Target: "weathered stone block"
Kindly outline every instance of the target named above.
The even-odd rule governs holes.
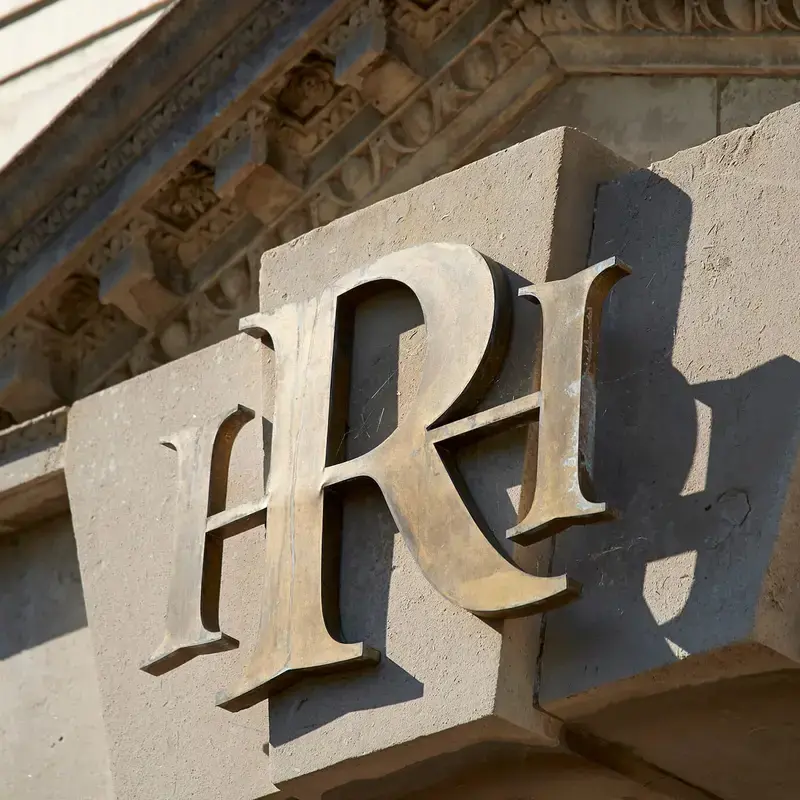
[[[215,694],[236,684],[254,646],[264,574],[263,526],[230,538],[223,549],[221,627],[242,643],[240,649],[198,657],[156,679],[137,669],[155,651],[163,636],[175,528],[176,460],[157,440],[244,403],[265,418],[264,428],[251,421],[236,440],[230,467],[228,509],[263,496],[263,434],[270,440],[275,367],[268,347],[240,336],[78,403],[71,411],[66,472],[86,590],[119,800],[154,796],[171,784],[177,797],[256,797],[270,792],[270,781],[294,797],[309,798],[345,783],[378,778],[408,766],[473,745],[509,742],[550,748],[558,743],[558,725],[535,709],[532,696],[539,643],[537,618],[490,623],[448,602],[424,578],[397,532],[380,492],[356,487],[341,490],[342,532],[339,603],[344,641],[364,643],[383,652],[380,664],[335,677],[309,678],[234,716],[213,706]],[[630,165],[575,131],[559,129],[350,216],[264,255],[261,280],[261,311],[318,295],[334,280],[397,249],[444,239],[469,244],[505,268],[513,288],[568,276],[585,267],[597,184],[630,170]],[[395,288],[360,305],[354,319],[348,431],[342,445],[351,459],[384,440],[412,408],[426,347],[419,305],[408,292]],[[509,548],[504,533],[517,522],[526,447],[525,427],[471,444],[458,455],[459,471],[502,548]],[[515,300],[509,352],[503,369],[480,408],[531,394],[538,318],[533,304]],[[514,551],[533,567],[539,556]]]
[[[180,299],[160,282],[150,251],[145,242],[136,240],[114,259],[105,266],[100,276],[99,299],[104,304],[115,305],[134,323],[150,331],[154,331],[163,318],[177,307]]]
[[[798,792],[796,699],[800,690],[800,539],[800,332],[797,212],[800,188],[794,177],[800,158],[800,105],[769,116],[753,128],[735,131],[600,188],[593,244],[593,260],[615,253],[634,269],[610,299],[605,317],[598,379],[597,486],[619,511],[621,519],[591,529],[573,528],[556,539],[554,569],[570,568],[585,586],[582,600],[548,617],[539,697],[544,708],[635,751],[668,772],[723,798],[794,796]]]

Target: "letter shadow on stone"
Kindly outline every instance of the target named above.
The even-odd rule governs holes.
[[[543,706],[747,638],[766,571],[781,532],[778,519],[793,479],[797,481],[800,440],[800,363],[785,354],[728,379],[691,382],[673,365],[673,348],[684,291],[687,242],[693,211],[691,199],[670,181],[649,170],[640,170],[599,189],[591,263],[616,254],[633,270],[612,292],[605,309],[599,348],[595,481],[600,497],[620,514],[614,522],[570,528],[555,539],[554,573],[567,572],[584,585],[580,601],[547,615],[540,697]],[[681,364],[686,364],[686,338],[682,340]],[[732,338],[725,347],[740,346]]]
[[[74,535],[68,517],[63,517],[31,530],[5,535],[0,543],[0,661],[61,636],[86,627],[87,620]]]

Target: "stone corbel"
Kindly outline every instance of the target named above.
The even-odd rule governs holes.
[[[354,30],[336,51],[334,79],[339,85],[349,85],[357,89],[363,97],[384,115],[391,113],[417,88],[424,82],[424,78],[412,68],[405,54],[392,43],[384,15],[378,15],[369,19]]]
[[[798,51],[800,35],[800,2],[779,0],[673,0],[659,3],[648,0],[552,0],[511,0],[522,23],[539,38],[557,65],[569,73],[590,74],[741,74],[762,75],[770,73],[797,75],[800,70]]]
[[[233,146],[217,163],[215,174],[214,192],[224,198],[235,198],[252,214],[267,225],[303,193],[302,166],[287,153],[271,145],[263,128],[256,127]]]
[[[99,299],[103,304],[115,306],[137,325],[151,332],[155,331],[160,322],[179,305],[179,297],[169,289],[165,287],[158,277],[151,253],[145,241],[138,237],[122,253],[104,267],[100,275]]]
[[[61,406],[65,403],[53,387],[49,360],[41,348],[37,346],[35,339],[29,339],[18,344],[0,360],[0,407],[6,411],[19,423],[24,422]]]

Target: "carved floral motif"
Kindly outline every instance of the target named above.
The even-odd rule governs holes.
[[[209,167],[197,161],[192,161],[179,175],[173,178],[152,198],[145,204],[144,208],[165,224],[180,232],[187,232],[205,215],[219,203],[219,197],[213,192],[214,180],[214,173]]]
[[[397,0],[392,13],[392,21],[397,29],[424,45],[430,45],[452,26],[462,15],[466,11],[475,4],[476,0],[438,0],[434,2],[423,2],[411,0]]]
[[[289,118],[275,119],[268,128],[271,138],[285,145],[304,158],[309,158],[349,121],[364,105],[363,101],[356,90],[351,87],[343,87],[329,104],[318,112],[304,126]]]
[[[104,266],[118,256],[126,248],[130,246],[136,236],[145,233],[147,229],[147,223],[138,217],[133,217],[118,230],[107,238],[103,243],[89,258],[87,262],[87,271],[94,275],[98,276]]]
[[[335,53],[369,20],[387,15],[390,4],[387,0],[367,0],[358,7],[343,24],[339,25],[328,37],[325,43],[326,49],[331,53]]]
[[[593,0],[587,3],[580,0],[516,0],[515,5],[528,28],[538,34],[551,34],[577,32],[588,33],[618,33],[628,31],[655,31],[667,33],[687,34],[706,31],[713,32],[751,33],[771,30],[786,31],[800,31],[800,0]]]
[[[314,226],[323,225],[364,204],[375,190],[412,155],[468,105],[476,99],[538,41],[518,16],[514,14],[500,19],[487,33],[464,52],[459,60],[397,112],[386,125],[378,130],[364,146],[346,160],[336,174],[319,186],[308,205],[308,214]]]
[[[262,100],[249,109],[242,117],[235,122],[219,137],[213,142],[206,152],[205,158],[211,165],[215,165],[225,155],[240,141],[251,134],[256,130],[265,126],[269,118],[273,115],[274,111],[270,104]]]
[[[177,250],[180,261],[185,265],[191,265],[201,256],[210,245],[224,235],[243,215],[243,211],[233,199],[226,199],[217,203],[214,209],[203,221],[192,230],[191,236],[186,238],[178,245]]]
[[[320,59],[312,58],[297,67],[290,73],[286,82],[277,99],[282,110],[301,122],[308,120],[314,113],[328,104],[333,98],[337,88],[333,80],[333,65],[329,62]]]

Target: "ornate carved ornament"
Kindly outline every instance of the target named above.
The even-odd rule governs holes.
[[[796,0],[589,0],[522,0],[517,4],[530,29],[541,35],[577,32],[598,34],[647,31],[677,34],[716,33],[754,33],[774,31],[800,31],[800,2]]]
[[[491,134],[569,71],[631,71],[631,63],[607,64],[607,52],[628,53],[639,73],[649,68],[641,49],[655,53],[651,71],[670,69],[683,51],[674,44],[700,42],[702,52],[767,35],[798,53],[800,0],[497,0],[375,0],[329,3],[340,10],[281,74],[247,90],[252,100],[212,137],[200,129],[176,170],[151,182],[158,187],[63,254],[55,242],[105,192],[177,124],[182,115],[220,85],[246,55],[269,39],[303,4],[269,1],[211,54],[77,185],[70,189],[0,250],[0,272],[7,286],[20,283],[37,304],[22,316],[0,321],[13,329],[0,343],[0,355],[34,349],[40,362],[35,407],[0,405],[16,422],[176,358],[203,344],[222,323],[254,309],[260,252],[457,165]],[[47,250],[69,278],[38,282],[34,295],[23,275]],[[607,36],[629,44],[607,48]],[[697,51],[686,56],[697,65]]]

